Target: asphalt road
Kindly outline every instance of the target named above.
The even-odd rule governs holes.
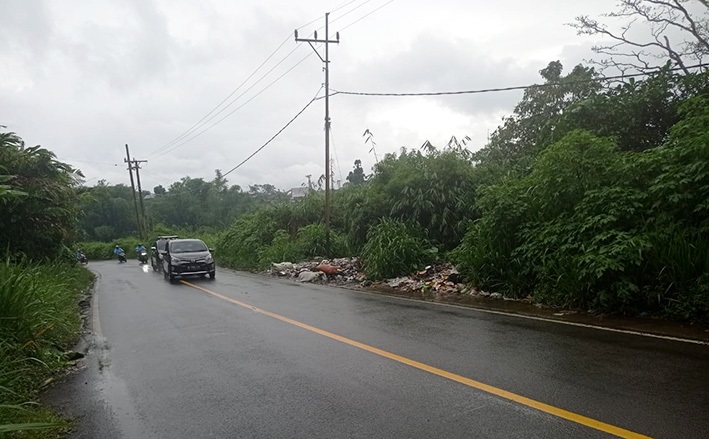
[[[116,261],[89,264],[99,276],[93,310],[93,332],[86,340],[88,351],[84,369],[50,391],[46,399],[77,421],[72,438],[592,438],[614,437],[709,438],[709,346],[589,329],[314,285],[302,284],[219,269],[216,280],[189,280],[195,287],[171,283],[134,261],[119,265]]]

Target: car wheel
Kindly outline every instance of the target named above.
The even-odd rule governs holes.
[[[162,269],[163,273],[164,280],[168,280],[169,279],[167,270]]]
[[[214,280],[216,275],[216,272],[214,271],[210,272],[209,275],[210,279]]]

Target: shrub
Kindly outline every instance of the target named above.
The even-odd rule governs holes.
[[[297,242],[291,238],[285,230],[278,230],[275,234],[272,243],[260,249],[258,255],[258,259],[261,266],[265,267],[274,262],[293,261],[297,262],[305,258],[297,243]]]
[[[90,285],[94,276],[86,269],[75,264],[45,264],[41,265],[28,263],[12,264],[7,262],[0,265],[0,402],[0,432],[18,431],[29,428],[29,424],[43,424],[43,428],[58,428],[66,426],[54,416],[27,401],[35,399],[40,385],[45,379],[64,365],[63,350],[76,341],[80,328],[78,302],[79,294]]]
[[[368,232],[368,238],[361,255],[362,263],[366,276],[372,279],[383,279],[408,274],[418,269],[433,258],[436,249],[431,249],[426,240],[422,238],[423,234],[421,230],[398,220],[385,218]]]

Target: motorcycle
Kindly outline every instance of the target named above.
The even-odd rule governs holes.
[[[139,254],[138,255],[138,259],[141,265],[142,264],[147,264],[148,262],[148,254],[146,250],[141,250]]]
[[[120,252],[116,254],[118,255],[117,256],[120,264],[121,263],[127,262],[125,255],[125,252]]]
[[[77,261],[81,264],[88,264],[88,260],[86,255],[82,252],[77,255]]]

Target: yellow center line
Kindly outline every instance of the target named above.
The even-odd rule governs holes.
[[[306,324],[275,313],[270,312],[191,283],[183,280],[182,283],[228,302],[321,335],[375,354],[410,366],[453,381],[497,396],[579,424],[623,438],[632,439],[650,439],[650,437],[575,413],[498,388],[472,379],[389,352]]]

